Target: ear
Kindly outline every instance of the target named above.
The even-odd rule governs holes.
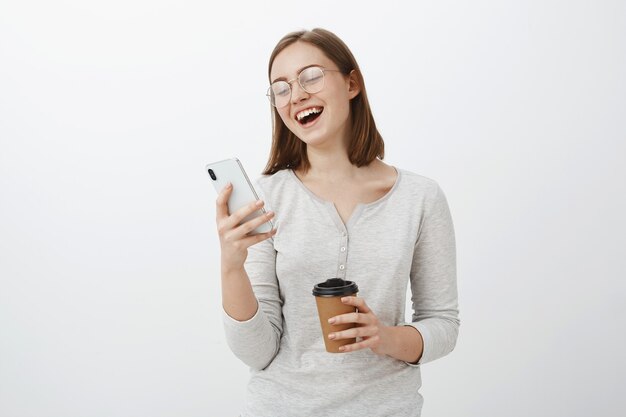
[[[357,76],[356,70],[352,70],[348,76],[348,91],[349,99],[352,99],[357,96],[360,92],[360,86],[358,81]]]

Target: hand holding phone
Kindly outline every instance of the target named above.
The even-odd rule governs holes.
[[[205,169],[211,180],[218,195],[228,183],[232,183],[232,189],[227,202],[228,211],[227,215],[238,217],[242,215],[242,209],[247,208],[245,216],[241,219],[237,218],[237,226],[245,224],[249,226],[253,224],[249,222],[256,218],[259,218],[254,227],[250,232],[245,234],[254,235],[270,232],[273,228],[272,221],[266,218],[266,212],[264,208],[253,206],[259,199],[240,161],[236,158],[233,158],[207,164]],[[263,218],[267,221],[260,222]]]

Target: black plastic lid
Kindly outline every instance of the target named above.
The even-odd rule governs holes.
[[[351,281],[347,281],[340,278],[331,278],[322,283],[315,285],[313,291],[313,295],[319,297],[332,297],[350,295],[354,294],[358,292],[358,288],[357,284]]]

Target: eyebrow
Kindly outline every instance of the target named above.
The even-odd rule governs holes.
[[[304,70],[310,67],[312,67],[316,66],[322,68],[323,68],[323,66],[319,64],[311,64],[298,69],[297,73],[298,75]],[[273,83],[277,81],[287,81],[287,78],[283,76],[275,79],[270,83]]]

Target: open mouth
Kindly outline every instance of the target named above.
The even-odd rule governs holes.
[[[301,125],[306,126],[310,124],[314,121],[320,116],[323,111],[323,107],[313,107],[301,111],[296,114],[296,119]]]

